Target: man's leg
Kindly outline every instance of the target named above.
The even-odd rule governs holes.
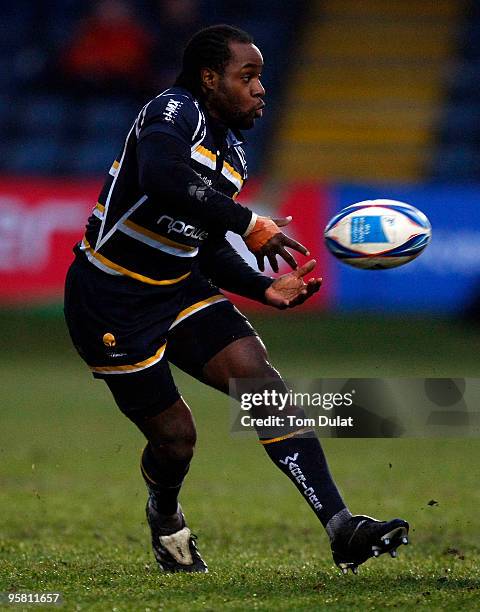
[[[379,521],[363,515],[352,516],[346,507],[331,476],[320,442],[313,431],[287,431],[278,437],[260,439],[269,457],[290,479],[306,499],[325,528],[330,539],[334,560],[345,574],[350,569],[356,574],[358,565],[370,558],[388,551],[394,558],[398,545],[408,543],[408,523],[400,519],[388,521]],[[250,336],[236,340],[212,357],[205,365],[203,371],[204,381],[223,392],[229,393],[229,378],[254,379],[266,379],[265,389],[272,388],[279,392],[287,392],[286,387],[279,374],[269,362],[265,348],[258,337]],[[254,415],[263,417],[273,413],[270,407],[260,406]],[[287,406],[283,414],[301,415],[301,411],[294,406]]]
[[[161,569],[170,572],[206,572],[207,568],[198,551],[178,501],[179,493],[193,456],[196,439],[195,425],[190,409],[179,395],[166,362],[138,374],[130,374],[112,377],[106,380],[117,404],[124,414],[137,425],[148,441],[141,458],[141,471],[149,493],[146,510],[147,518],[152,534],[152,544],[155,556]]]

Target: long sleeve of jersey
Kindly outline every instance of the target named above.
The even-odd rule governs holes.
[[[171,211],[194,216],[202,221],[212,230],[224,232],[230,230],[241,235],[245,233],[252,219],[252,212],[229,197],[209,186],[190,165],[191,149],[191,137],[187,131],[192,129],[187,117],[180,117],[176,123],[161,121],[161,113],[160,118],[154,116],[139,132],[137,148],[137,156],[140,185],[147,195],[162,202],[163,206],[168,206],[168,202],[174,203],[175,208]]]
[[[225,238],[211,239],[200,249],[199,258],[199,264],[201,272],[215,284],[221,288],[231,292],[260,302],[265,303],[265,290],[273,283],[274,279],[263,275],[252,268],[231,245]]]

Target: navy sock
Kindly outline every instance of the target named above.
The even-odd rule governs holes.
[[[178,496],[185,477],[188,471],[190,462],[181,461],[169,459],[161,462],[155,457],[151,448],[150,444],[147,444],[142,454],[141,463],[141,471],[149,492],[151,495],[155,510],[160,514],[167,516],[175,514],[178,508]]]
[[[307,501],[325,528],[331,539],[338,527],[351,516],[336,486],[330,473],[324,453],[316,434],[312,431],[300,435],[293,433],[284,437],[260,440],[270,458],[278,468],[287,475]]]

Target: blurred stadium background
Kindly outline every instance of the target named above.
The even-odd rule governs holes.
[[[259,210],[293,214],[292,231],[315,255],[325,285],[317,298],[298,312],[275,313],[240,299],[269,345],[273,360],[287,376],[480,376],[478,357],[480,295],[480,5],[472,0],[317,0],[307,1],[197,0],[48,0],[17,0],[0,6],[0,246],[1,428],[0,515],[6,518],[0,533],[0,564],[3,557],[3,588],[64,585],[74,578],[58,568],[49,576],[32,559],[51,569],[57,555],[81,566],[80,555],[104,554],[105,564],[133,559],[141,571],[148,554],[142,514],[143,492],[135,464],[142,438],[118,415],[101,383],[94,383],[68,341],[60,309],[64,275],[103,180],[140,106],[172,82],[184,43],[199,27],[221,22],[233,23],[252,33],[264,55],[268,109],[255,131],[246,134],[251,180],[240,200]],[[424,552],[463,546],[477,553],[478,520],[463,531],[463,516],[478,516],[478,490],[471,467],[478,459],[478,441],[376,441],[375,450],[365,441],[326,441],[333,467],[356,510],[374,514],[405,512],[424,532]],[[246,503],[235,481],[256,507],[246,518],[236,509],[233,518],[238,528],[252,529],[245,537],[258,561],[271,544],[258,545],[265,533],[287,539],[293,550],[304,533],[300,529],[285,537],[287,509],[308,529],[317,529],[306,507],[299,510],[295,490],[265,462],[251,440],[232,439],[228,434],[227,402],[180,374],[180,384],[195,413],[200,432],[199,460],[186,486],[197,505],[186,505],[191,517],[203,525],[217,568],[241,541],[226,535],[228,513],[213,526],[209,513],[210,503],[222,508],[227,496],[237,508]],[[400,199],[421,208],[431,219],[434,239],[422,257],[402,269],[369,273],[343,267],[325,252],[321,234],[328,217],[349,203],[377,197]],[[435,541],[431,528],[435,520],[428,499],[457,500],[445,522]],[[348,457],[359,452],[358,476],[351,476]],[[368,478],[378,491],[373,504],[364,483]],[[384,484],[395,486],[396,496],[384,494]],[[404,475],[416,472],[418,490]],[[78,530],[68,522],[72,513],[79,517]],[[320,553],[309,544],[302,558]],[[271,509],[271,501],[282,498],[283,508]],[[219,473],[227,476],[221,487],[216,479]],[[132,540],[121,539],[133,528]],[[253,483],[244,470],[258,477]]]
[[[315,307],[338,310],[353,309],[403,310],[460,314],[474,297],[480,248],[478,237],[478,181],[480,174],[480,10],[477,2],[448,0],[418,2],[333,0],[252,3],[248,0],[223,3],[212,0],[103,0],[91,3],[74,0],[53,0],[43,3],[21,0],[13,4],[2,3],[0,26],[0,175],[0,300],[5,303],[58,300],[71,245],[80,236],[84,220],[95,199],[105,171],[121,147],[127,130],[142,104],[171,83],[178,68],[183,44],[198,27],[219,22],[235,23],[251,32],[264,52],[268,111],[253,133],[246,134],[251,181],[242,199],[256,207],[286,211],[296,217],[294,231],[314,252],[326,282]],[[394,272],[367,274],[343,268],[327,257],[321,241],[322,226],[331,214],[346,204],[373,197],[388,197],[409,201],[427,213],[435,229],[432,245],[417,262]]]

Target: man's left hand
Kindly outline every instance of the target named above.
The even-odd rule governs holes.
[[[322,278],[312,278],[305,282],[302,278],[312,271],[316,264],[316,260],[311,260],[295,270],[276,279],[265,292],[265,300],[267,304],[280,309],[292,308],[301,304],[319,290],[322,282]]]

